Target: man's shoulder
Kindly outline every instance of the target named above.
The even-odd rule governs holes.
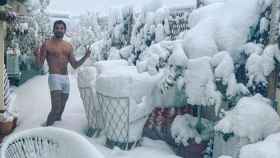
[[[70,42],[63,40],[63,42],[65,45],[66,46],[69,48],[72,48],[72,44]]]

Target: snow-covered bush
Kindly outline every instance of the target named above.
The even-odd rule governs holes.
[[[270,45],[266,47],[262,53],[257,52],[251,53],[247,61],[246,66],[248,78],[249,78],[248,85],[249,86],[251,87],[256,85],[257,84],[261,84],[266,85],[267,83],[267,79],[266,79],[270,73],[274,70],[276,61],[273,59],[277,59],[278,63],[280,60],[280,53],[279,49],[277,45]]]
[[[197,128],[198,117],[194,117],[188,114],[184,114],[186,115],[180,115],[176,116],[176,117],[172,123],[171,128],[171,134],[174,139],[176,143],[181,144],[185,145],[183,146],[187,146],[191,143],[196,143],[198,144],[202,142],[200,141],[208,141],[213,135],[214,130],[214,126],[213,123],[205,119],[202,119],[202,123],[204,127],[205,128],[201,129]]]
[[[215,131],[221,132],[225,134],[229,134],[231,133],[235,135],[240,137],[244,137],[248,138],[251,142],[255,142],[261,140],[265,138],[269,135],[280,131],[280,120],[279,116],[276,111],[272,108],[269,100],[265,98],[258,94],[254,96],[250,97],[245,97],[241,98],[237,104],[232,110],[225,112],[225,117],[220,120],[215,127]]]
[[[240,55],[239,50],[243,44],[245,44],[248,39],[248,35],[251,27],[255,27],[257,25],[260,15],[272,2],[268,0],[251,0],[245,1],[237,0],[229,0],[224,2],[224,4],[212,4],[216,6],[210,6],[206,9],[203,7],[197,10],[198,13],[194,12],[190,17],[192,25],[194,25],[185,35],[184,49],[187,54],[189,58],[194,58],[207,55],[208,56],[212,56],[222,50],[229,51],[235,62],[239,60]],[[219,9],[214,9],[218,7]],[[238,8],[238,11],[235,9]],[[197,14],[200,12],[198,16]]]

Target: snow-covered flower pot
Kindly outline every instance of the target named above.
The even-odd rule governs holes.
[[[208,141],[209,141],[213,134],[214,128],[213,123],[208,120],[204,119],[200,119],[200,125],[198,125],[199,123],[199,118],[191,116],[192,115],[187,114],[183,115],[180,115],[176,117],[172,124],[171,129],[171,133],[176,143],[180,144],[185,147],[182,152],[178,153],[184,155],[179,155],[187,158],[192,157],[199,158],[203,158],[205,149],[206,149]]]
[[[104,125],[102,113],[102,106],[99,105],[97,100],[95,88],[96,72],[96,71],[95,67],[82,67],[78,72],[78,86],[83,103],[88,123],[88,128],[89,126],[87,133],[88,136],[98,136],[103,128],[104,128]]]
[[[250,97],[244,97],[240,99],[235,107],[231,110],[225,113],[225,117],[219,121],[215,127],[216,134],[214,140],[214,153],[213,151],[214,158],[216,158],[222,155],[227,155],[237,158],[240,150],[243,145],[256,142],[263,139],[269,135],[280,131],[280,120],[279,116],[275,110],[271,107],[271,102],[267,99],[258,94],[254,96]],[[224,135],[230,133],[234,134],[226,141],[223,139]]]
[[[142,131],[146,121],[148,117],[152,110],[150,103],[150,95],[153,88],[155,84],[159,77],[159,75],[151,76],[147,73],[138,73],[135,66],[129,66],[125,65],[113,64],[117,61],[104,61],[96,64],[98,72],[96,83],[96,91],[98,99],[99,104],[103,107],[103,116],[105,124],[105,134],[107,138],[108,142],[114,142],[106,144],[110,147],[114,145],[118,146],[122,149],[128,149],[130,145],[128,144],[135,144],[139,141],[142,136]]]
[[[17,118],[13,117],[12,119],[6,120],[1,120],[0,123],[0,134],[3,135],[7,135],[11,133],[16,126]]]
[[[194,142],[189,142],[191,143],[187,146],[182,146],[178,152],[177,154],[180,156],[182,156],[184,158],[203,158],[204,156],[204,151],[206,150],[207,146],[207,142],[205,142],[197,143],[193,141]]]
[[[8,121],[6,122],[0,122],[0,133],[4,135],[9,135],[7,134],[11,133],[13,126],[13,121]]]

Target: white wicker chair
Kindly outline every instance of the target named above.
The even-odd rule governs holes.
[[[104,127],[104,122],[102,116],[102,107],[98,104],[95,89],[96,71],[95,67],[89,66],[88,67],[84,67],[78,70],[78,86],[81,98],[83,102],[85,112],[88,123],[88,127],[87,136],[99,136],[100,133]]]
[[[42,127],[38,128],[35,128],[16,133],[8,137],[3,143],[1,150],[1,158],[103,158],[103,155],[86,139],[80,135],[74,132],[64,129],[52,127]]]

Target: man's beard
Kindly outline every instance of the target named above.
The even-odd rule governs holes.
[[[64,34],[63,32],[54,32],[54,36],[57,38],[63,38]]]

